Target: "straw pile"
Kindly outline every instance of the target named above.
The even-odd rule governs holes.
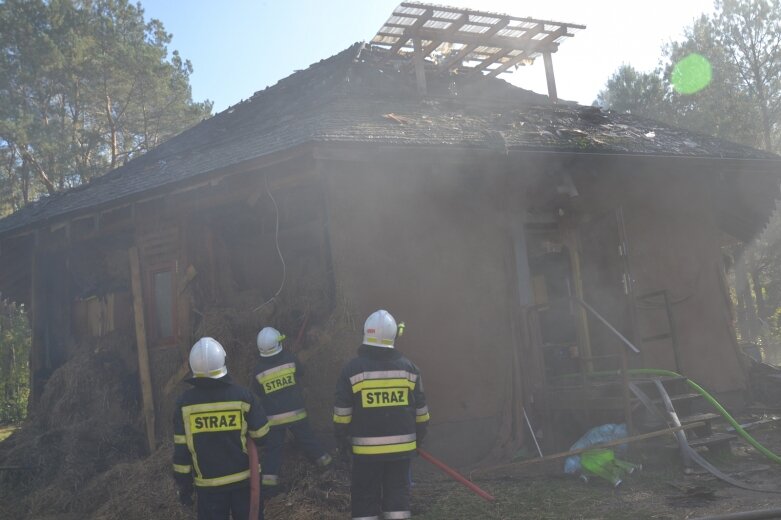
[[[138,519],[161,518],[181,520],[194,518],[194,513],[179,506],[171,474],[170,409],[175,396],[185,385],[159,401],[158,429],[164,444],[150,456],[146,455],[140,393],[135,367],[128,366],[127,351],[132,348],[133,338],[104,337],[71,349],[70,359],[50,376],[36,409],[23,427],[0,445],[0,466],[25,466],[27,470],[0,471],[0,518],[78,520]],[[351,355],[360,340],[345,303],[326,313],[325,300],[309,299],[306,306],[293,306],[281,297],[257,312],[251,305],[212,308],[201,313],[194,336],[210,335],[220,340],[228,352],[228,369],[238,383],[248,385],[257,354],[253,341],[260,327],[271,324],[288,334],[287,347],[295,346],[307,370],[302,382],[312,423],[327,445],[330,440],[330,419],[334,382],[344,360]],[[272,500],[267,507],[269,517],[296,520],[344,518],[349,508],[349,478],[344,468],[321,473],[293,449],[287,456],[282,474],[287,493]],[[181,363],[182,359],[172,359],[171,363]]]
[[[143,451],[144,442],[138,423],[138,388],[134,379],[129,377],[119,357],[95,354],[93,345],[83,345],[75,351],[74,355],[49,378],[35,413],[22,428],[0,445],[0,466],[22,466],[25,470],[0,472],[0,518],[43,518],[51,514],[80,517],[93,506],[81,494],[93,477],[120,463],[137,459]]]

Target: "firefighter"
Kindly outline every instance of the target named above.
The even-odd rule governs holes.
[[[410,464],[412,456],[424,437],[429,419],[420,372],[416,365],[394,349],[394,343],[399,329],[392,315],[384,310],[377,310],[365,321],[363,343],[358,350],[358,355],[345,365],[337,382],[335,406],[333,419],[340,451],[352,454],[351,506],[353,519],[368,520],[411,518],[410,507]]]
[[[262,444],[269,431],[269,424],[261,405],[249,390],[232,382],[225,365],[226,353],[220,343],[208,336],[197,341],[191,349],[189,361],[193,377],[187,380],[193,387],[182,394],[177,401],[174,416],[174,444],[173,467],[180,501],[185,505],[192,505],[193,488],[197,489],[197,511],[199,520],[225,520],[231,515],[234,520],[248,520],[250,507],[249,460],[246,447],[247,435],[258,445]],[[258,518],[263,518],[262,510]]]
[[[279,475],[283,460],[284,441],[289,430],[308,459],[321,468],[328,466],[332,461],[331,457],[323,448],[311,429],[299,384],[299,380],[303,373],[301,365],[292,353],[283,349],[281,342],[286,337],[273,327],[265,327],[258,333],[257,342],[260,358],[256,366],[252,389],[258,395],[268,416],[270,431],[263,455],[262,495],[266,500],[279,493]]]

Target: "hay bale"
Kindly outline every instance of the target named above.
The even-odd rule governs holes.
[[[169,441],[150,456],[139,461],[117,465],[93,480],[83,493],[87,500],[96,505],[90,512],[89,518],[96,520],[162,518],[173,520],[185,520],[195,518],[194,510],[183,507],[178,502],[175,485],[171,472],[171,465],[173,446]]]
[[[165,518],[183,520],[194,518],[194,512],[185,510],[178,504],[170,468],[172,447],[167,434],[162,437],[167,442],[150,457],[145,457],[145,435],[140,413],[140,393],[135,370],[127,361],[128,338],[112,336],[74,347],[72,357],[49,377],[35,412],[21,429],[0,445],[0,464],[30,466],[35,469],[18,474],[0,471],[0,518],[29,519],[64,519]],[[204,311],[193,336],[213,336],[227,348],[229,371],[239,384],[249,385],[257,356],[254,339],[261,326],[272,325],[288,334],[290,348],[302,327],[304,315],[308,324],[298,354],[307,368],[303,382],[308,409],[316,430],[330,432],[333,388],[341,366],[354,352],[361,339],[345,303],[328,314],[324,289],[309,300],[295,297],[300,285],[291,285],[291,290],[258,312],[250,305],[212,308]],[[283,473],[289,492],[268,503],[268,518],[288,518],[292,520],[324,520],[344,518],[349,508],[349,475],[343,470],[330,470],[323,475],[295,451],[288,454]],[[166,433],[174,396],[167,396],[161,405],[160,430]],[[256,295],[245,293],[245,303],[262,301]],[[170,365],[182,362],[172,350]]]
[[[288,489],[286,493],[271,499],[266,505],[266,518],[284,518],[292,520],[333,520],[345,518],[350,510],[350,479],[349,472],[344,466],[338,465],[325,471],[312,465],[300,452],[287,449],[285,457],[285,462],[282,472],[282,487]]]

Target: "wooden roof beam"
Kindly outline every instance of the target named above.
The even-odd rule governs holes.
[[[462,60],[477,47],[482,46],[486,46],[482,40],[478,40],[467,44],[454,55],[446,59],[439,67],[440,72],[444,72]],[[483,37],[489,37],[494,35],[508,25],[510,21],[508,18],[505,18],[484,34]],[[456,36],[456,31],[454,31],[453,36]],[[501,47],[498,44],[497,47]]]
[[[530,47],[534,47],[538,50],[546,50],[543,46],[547,44],[552,52],[556,48],[549,44],[558,37],[567,35],[567,33],[562,34],[557,31],[548,34],[546,38],[539,40],[529,40],[522,38],[499,37],[494,34],[503,28],[496,26],[494,29],[483,34],[467,34],[461,31],[454,33],[449,40],[451,43],[455,43],[488,47],[505,48],[512,50],[527,51]],[[441,36],[436,31],[423,28],[415,35],[423,40],[441,40]]]
[[[566,27],[562,26],[556,31],[550,34],[544,39],[538,41],[540,42],[538,46],[533,46],[489,73],[489,77],[496,77],[518,63],[527,58],[533,53],[538,51],[541,46],[554,44],[555,46],[554,40],[559,37],[566,34]]]
[[[488,75],[490,77],[495,77],[529,57],[530,53],[523,52],[518,55],[512,58],[511,59],[495,69],[491,70]]]
[[[496,62],[506,55],[512,51],[509,49],[501,49],[489,56],[480,63],[473,68],[473,71],[480,72]]]
[[[433,9],[428,8],[423,14],[419,16],[415,22],[405,30],[399,37],[398,41],[391,47],[390,52],[392,54],[396,54],[410,39],[419,38],[418,32],[423,26],[433,15]],[[394,13],[395,16],[402,16],[409,17],[409,15],[398,14]],[[420,38],[429,40],[432,38]]]
[[[508,19],[510,21],[514,21],[538,24],[540,23],[557,26],[561,26],[562,22],[524,17],[518,17],[484,11],[480,11],[463,8],[459,8],[444,6],[432,6],[436,11],[463,14],[479,17]],[[424,4],[420,4],[412,2],[402,2],[399,7],[421,9],[428,6]],[[414,17],[417,15],[394,12],[394,16]],[[568,26],[579,29],[584,29],[587,27],[582,25],[567,23]]]
[[[433,41],[423,49],[424,56],[428,56],[432,52],[444,41],[445,42],[449,40],[447,39],[468,21],[468,15],[462,13],[459,18],[451,21],[451,25],[442,33],[441,38],[442,41]]]

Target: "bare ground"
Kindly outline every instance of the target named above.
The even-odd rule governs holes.
[[[561,473],[561,463],[526,466],[494,473],[475,474],[474,481],[497,498],[495,503],[486,503],[420,460],[414,462],[413,513],[420,520],[495,519],[687,519],[728,512],[781,507],[781,493],[767,493],[743,490],[724,483],[703,472],[687,475],[683,472],[675,450],[646,445],[627,456],[629,460],[643,463],[643,471],[629,477],[617,491],[606,483],[593,479],[587,484]],[[116,519],[142,519],[161,518],[184,520],[195,518],[194,512],[177,505],[170,473],[170,446],[165,446],[146,459],[116,463],[81,485],[68,486],[56,481],[36,490],[21,489],[18,483],[0,493],[0,510],[12,516],[0,515],[5,518]],[[321,473],[291,451],[284,472],[288,494],[272,499],[267,508],[267,519],[324,520],[349,518],[349,495],[348,472],[343,468]],[[768,460],[743,442],[735,442],[731,454],[709,458],[722,470],[754,486],[781,490],[781,466]],[[771,450],[781,454],[781,426],[770,425],[753,434]],[[12,505],[20,499],[19,492],[23,495],[24,508]]]
[[[474,479],[478,484],[497,498],[495,503],[484,502],[462,487],[435,476],[420,479],[414,489],[414,507],[420,520],[469,519],[675,519],[687,519],[723,513],[781,507],[781,465],[771,462],[742,441],[734,442],[731,455],[707,456],[719,468],[734,477],[759,488],[778,489],[778,494],[744,490],[724,483],[703,471],[685,475],[675,450],[646,445],[628,456],[630,460],[643,463],[644,470],[631,476],[616,490],[607,483],[593,479],[587,484],[561,473],[561,464],[549,464],[544,467],[528,466]],[[776,453],[781,453],[781,427],[770,426],[753,434],[759,441]]]

